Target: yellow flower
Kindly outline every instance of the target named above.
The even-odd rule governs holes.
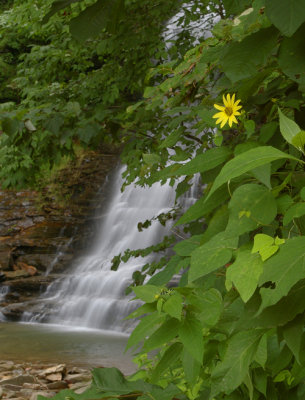
[[[233,94],[231,98],[229,93],[228,95],[227,93],[227,99],[223,94],[223,100],[224,106],[220,106],[216,104],[213,104],[215,108],[220,111],[213,116],[213,118],[217,118],[216,124],[221,123],[220,128],[224,128],[222,127],[228,122],[229,126],[232,127],[232,123],[238,123],[237,119],[234,117],[240,115],[240,114],[239,110],[242,108],[239,104],[240,100],[235,101],[235,94]]]

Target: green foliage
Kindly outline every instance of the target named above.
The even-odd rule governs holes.
[[[185,2],[184,15],[177,21],[182,30],[168,48],[160,43],[161,26],[175,11],[171,2],[155,8],[148,2],[126,1],[122,19],[115,33],[109,32],[107,23],[100,24],[105,29],[97,39],[89,39],[84,47],[70,38],[61,15],[54,15],[39,35],[40,44],[35,44],[27,54],[21,48],[25,41],[18,39],[19,64],[14,84],[18,85],[20,98],[17,109],[8,104],[3,112],[0,161],[6,157],[5,168],[11,168],[8,184],[19,181],[33,165],[32,155],[46,154],[48,147],[64,153],[75,140],[90,146],[102,140],[125,142],[122,158],[127,167],[124,174],[125,184],[151,185],[156,182],[176,184],[177,199],[191,187],[195,173],[201,176],[201,197],[183,214],[178,208],[167,217],[179,215],[171,237],[151,248],[126,252],[113,260],[114,268],[132,256],[142,256],[154,252],[160,253],[161,259],[145,266],[134,275],[135,284],[132,291],[145,303],[130,316],[141,319],[129,338],[128,347],[137,350],[138,372],[127,379],[114,370],[95,371],[92,388],[81,399],[133,396],[140,399],[204,399],[303,400],[305,391],[304,325],[305,305],[305,254],[304,159],[305,129],[304,40],[305,18],[303,1],[292,0],[218,1]],[[215,112],[213,104],[220,104],[228,93],[241,100],[242,108],[238,123],[231,128],[217,129],[212,117]],[[54,2],[52,14],[69,3],[67,23],[80,16],[85,23],[87,16],[100,2],[68,2]],[[189,33],[190,22],[198,22],[203,15],[211,20],[210,10],[221,17],[213,28],[211,38],[201,34],[196,43]],[[181,276],[178,286],[170,288],[169,281],[179,271]],[[56,398],[77,397],[69,390]],[[86,25],[80,36],[94,33]],[[144,28],[149,22],[157,22],[153,30]],[[140,230],[149,226],[151,221],[139,223]],[[26,37],[33,35],[26,26]]]

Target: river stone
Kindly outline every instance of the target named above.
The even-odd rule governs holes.
[[[62,373],[58,372],[60,373],[56,373],[50,374],[45,377],[47,380],[52,382],[57,381],[61,381],[62,379]]]
[[[60,390],[68,388],[68,383],[64,381],[59,381],[55,382],[52,382],[47,384],[47,388],[50,389],[56,390]]]
[[[87,381],[91,380],[91,374],[85,373],[82,373],[78,374],[70,374],[66,375],[65,380],[69,382],[70,383],[74,383],[83,381]]]
[[[66,369],[66,365],[64,364],[59,364],[48,368],[44,370],[43,370],[41,375],[45,376],[50,374],[59,373],[65,373]]]
[[[10,361],[6,361],[8,362],[0,362],[0,371],[10,371],[14,369],[14,363]]]
[[[38,383],[33,383],[35,384],[29,383],[24,383],[23,386],[24,389],[39,390],[41,390],[43,385],[42,385]]]
[[[15,377],[14,377],[0,381],[1,385],[4,387],[9,384],[12,385],[21,386],[25,383],[35,383],[36,381],[36,379],[31,375],[20,375]]]

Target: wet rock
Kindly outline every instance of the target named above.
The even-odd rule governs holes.
[[[34,292],[38,291],[39,292],[45,288],[55,279],[60,276],[50,275],[48,276],[40,276],[28,277],[25,279],[18,279],[6,282],[5,284],[9,286],[11,289],[21,293],[27,291]],[[14,271],[17,272],[19,271]]]
[[[34,266],[26,264],[26,263],[19,261],[15,264],[13,265],[13,269],[16,270],[20,270],[25,271],[31,276],[33,276],[37,274],[37,270]]]
[[[52,382],[48,384],[47,383],[47,388],[53,390],[60,390],[68,388],[68,383],[64,381],[59,381],[55,382]]]
[[[1,383],[2,388],[7,391],[7,390],[9,391],[13,391],[14,393],[18,392],[21,388],[22,387],[18,385],[8,384],[3,384]]]
[[[83,381],[87,381],[91,380],[91,374],[85,373],[81,373],[79,374],[70,374],[66,375],[65,380],[69,383],[73,383]]]
[[[15,271],[5,271],[4,274],[7,280],[11,280],[19,278],[25,278],[30,276],[29,272],[28,272],[24,270],[17,270]]]
[[[13,377],[9,379],[1,380],[0,383],[4,388],[7,385],[14,385],[21,386],[25,383],[34,383],[36,382],[35,378],[31,375],[18,375],[20,376]]]
[[[64,364],[59,364],[54,366],[53,366],[44,370],[41,375],[44,376],[46,376],[50,374],[61,373],[63,373],[63,375],[66,371],[66,365]]]
[[[5,362],[0,362],[0,372],[3,371],[10,371],[14,369],[14,363],[11,361],[3,361]]]
[[[47,380],[52,382],[61,381],[63,377],[62,374],[63,373],[54,373],[49,375],[48,375],[44,378]]]

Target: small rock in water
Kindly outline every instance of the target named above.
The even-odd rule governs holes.
[[[48,384],[47,383],[47,388],[49,389],[56,390],[60,390],[68,388],[68,383],[64,381],[58,381],[56,382],[52,382]]]
[[[6,385],[10,384],[11,385],[21,386],[25,383],[34,383],[36,382],[35,378],[31,375],[18,375],[18,376],[10,378],[11,379],[5,379],[0,381],[1,385],[5,386]]]
[[[48,368],[43,371],[43,374],[46,375],[57,373],[65,373],[66,369],[66,365],[64,364],[58,364],[58,365],[51,367]]]
[[[55,373],[47,375],[46,378],[47,380],[52,382],[57,381],[61,381],[62,379],[62,373],[58,372],[60,373]]]

